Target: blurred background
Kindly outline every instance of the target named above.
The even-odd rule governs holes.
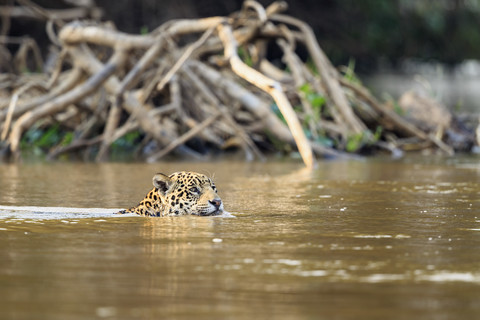
[[[305,21],[314,29],[320,44],[335,66],[346,65],[353,67],[363,81],[378,96],[390,95],[395,99],[406,91],[413,88],[434,97],[447,105],[453,111],[477,112],[478,108],[480,77],[480,64],[477,60],[480,56],[480,0],[393,0],[389,1],[367,0],[297,0],[288,2],[288,14]],[[230,14],[241,8],[243,0],[69,0],[22,0],[23,5],[34,3],[44,8],[68,8],[80,6],[91,10],[90,15],[114,22],[118,29],[130,33],[149,32],[170,19],[205,17]],[[33,19],[12,19],[9,28],[10,36],[31,36],[41,45],[42,55],[46,55],[49,40],[45,31],[44,22]],[[11,0],[1,0],[0,5],[10,5],[17,2]],[[9,50],[15,51],[15,44],[9,44]],[[261,0],[260,4],[267,5],[273,2]],[[2,30],[6,30],[6,26],[2,24]],[[279,51],[278,62],[282,58]]]
[[[305,21],[314,29],[320,44],[334,65],[353,65],[362,80],[379,96],[391,95],[395,99],[408,90],[414,89],[439,100],[456,112],[466,111],[475,112],[480,109],[476,102],[480,100],[480,64],[477,60],[480,56],[480,0],[392,0],[388,1],[368,0],[297,0],[288,2],[289,14]],[[169,0],[157,1],[153,0],[129,1],[96,0],[97,5],[105,9],[104,17],[115,22],[119,29],[129,32],[138,32],[145,27],[150,30],[167,20],[179,18],[190,18],[229,14],[239,9],[243,0],[229,0],[225,1],[211,0],[196,1],[192,0],[181,1]],[[273,1],[258,1],[265,6]],[[278,61],[282,57],[279,51]]]

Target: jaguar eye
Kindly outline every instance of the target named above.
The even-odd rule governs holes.
[[[191,192],[196,194],[200,194],[200,192],[199,188],[195,187],[192,187],[188,190]]]

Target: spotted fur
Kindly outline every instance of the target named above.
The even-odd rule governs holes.
[[[168,176],[160,173],[156,174],[153,178],[153,183],[154,187],[138,205],[127,210],[123,210],[117,213],[123,214],[126,213],[135,213],[140,215],[157,217],[166,216],[193,215],[205,216],[222,214],[223,210],[223,204],[217,193],[216,187],[211,179],[204,175],[198,173],[181,171],[183,172],[176,172]]]

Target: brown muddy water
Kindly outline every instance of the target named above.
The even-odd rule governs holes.
[[[45,164],[0,165],[0,319],[376,319],[478,319],[480,310],[480,158],[408,158],[400,161],[382,159],[348,162],[321,162],[313,173],[302,169],[301,163],[279,162],[257,163],[226,162],[204,163],[120,164]],[[128,207],[137,203],[151,187],[151,178],[155,172],[171,173],[180,170],[192,170],[206,173],[214,177],[225,207],[234,217],[198,217],[152,218],[112,215],[113,208]]]

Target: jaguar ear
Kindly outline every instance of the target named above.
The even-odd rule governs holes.
[[[153,178],[153,183],[154,187],[158,189],[162,195],[165,195],[173,183],[173,182],[170,177],[160,173],[157,173]]]

